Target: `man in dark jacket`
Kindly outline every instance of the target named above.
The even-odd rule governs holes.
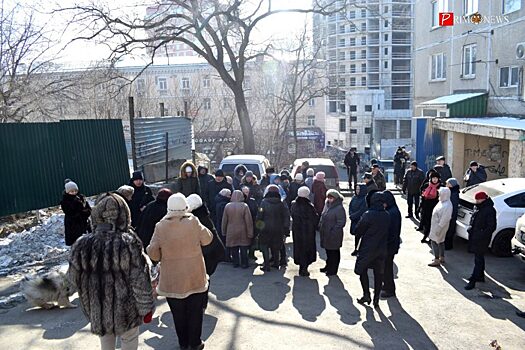
[[[172,191],[166,188],[162,188],[158,193],[156,199],[148,204],[143,211],[138,222],[136,231],[143,244],[144,247],[146,247],[150,244],[151,238],[153,234],[155,229],[155,225],[166,215],[167,211],[167,201],[169,197],[173,194]]]
[[[263,175],[262,176],[260,183],[260,187],[262,192],[265,192],[266,187],[271,184],[271,174],[272,176],[275,172],[275,168],[271,167],[270,167],[266,169],[266,173]]]
[[[468,246],[469,252],[474,254],[474,261],[475,263],[472,275],[470,276],[468,284],[465,287],[466,291],[475,288],[476,282],[484,282],[485,280],[484,276],[485,264],[484,254],[488,251],[493,232],[495,231],[497,224],[496,211],[494,207],[494,203],[486,192],[480,191],[475,194],[476,205],[474,209],[468,230],[469,235]]]
[[[393,163],[394,161],[394,173],[395,181],[394,181],[396,185],[401,185],[403,181],[403,177],[405,174],[406,163],[407,159],[406,158],[406,154],[401,147],[398,147],[398,148],[394,156]]]
[[[466,187],[472,186],[481,183],[485,182],[487,179],[487,175],[484,167],[479,165],[476,161],[471,161],[467,170],[464,177],[464,181],[466,182]]]
[[[216,197],[222,189],[228,189],[233,193],[233,188],[227,181],[224,174],[223,170],[220,169],[215,172],[215,178],[208,182],[207,191],[204,195],[206,202],[207,208],[209,209],[211,217],[214,223],[216,223]]]
[[[132,176],[130,180],[129,185],[134,188],[133,196],[132,196],[130,209],[131,213],[131,223],[132,227],[136,227],[142,211],[146,205],[155,199],[153,195],[152,191],[149,187],[144,184],[144,180],[142,172],[138,171],[135,171]]]
[[[363,180],[366,186],[367,191],[366,192],[366,201],[367,207],[370,207],[371,196],[376,192],[380,192],[379,191],[378,187],[373,178],[373,177],[372,173],[367,173],[363,176]]]
[[[236,166],[234,170],[233,187],[234,190],[240,190],[241,188],[241,182],[248,170],[243,164],[240,164]]]
[[[195,193],[196,194],[201,195],[201,192],[197,170],[196,166],[191,162],[186,162],[181,165],[180,171],[180,176],[175,184],[174,193],[181,193],[187,197],[191,194]]]
[[[386,209],[390,216],[390,222],[388,232],[387,254],[385,262],[385,266],[383,290],[381,296],[385,298],[396,296],[395,290],[394,273],[393,268],[395,255],[398,253],[401,242],[400,233],[401,235],[401,214],[398,208],[394,197],[392,193],[386,190],[383,194],[386,205]]]
[[[360,160],[359,155],[355,152],[355,148],[351,147],[349,151],[345,156],[344,163],[347,169],[348,177],[349,187],[352,188],[351,184],[353,179],[353,186],[354,192],[357,187],[357,183],[358,167],[360,164]]]
[[[446,186],[451,190],[451,196],[450,200],[451,200],[453,206],[453,210],[448,230],[447,231],[445,241],[445,250],[453,250],[453,242],[456,230],[456,225],[457,225],[456,221],[458,213],[459,202],[460,188],[457,179],[453,178],[447,179]]]
[[[433,169],[439,173],[440,175],[441,186],[445,186],[446,180],[447,180],[452,177],[451,169],[450,169],[449,165],[445,163],[445,158],[444,156],[440,156],[436,158],[436,164]]]
[[[373,178],[379,190],[382,191],[386,190],[386,180],[383,174],[380,169],[379,165],[375,163],[372,167],[372,172]]]
[[[402,187],[403,194],[407,195],[408,210],[408,214],[405,218],[411,218],[413,215],[413,211],[412,206],[415,205],[415,215],[419,220],[419,210],[420,196],[421,194],[420,189],[422,185],[425,180],[425,175],[423,171],[419,169],[416,161],[413,161],[410,166],[410,168],[405,174],[403,181],[403,189]]]
[[[204,198],[205,194],[209,193],[208,192],[208,183],[214,179],[213,176],[208,173],[209,171],[207,167],[203,166],[199,166],[197,170],[198,170],[199,187],[200,187],[201,198],[206,202],[206,198]]]

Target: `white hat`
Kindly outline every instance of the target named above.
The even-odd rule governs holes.
[[[301,173],[297,173],[299,174],[296,174],[294,179],[297,181],[303,181],[303,175]]]
[[[125,184],[117,189],[117,193],[118,193],[123,196],[128,200],[131,200],[134,193],[134,188]]]
[[[307,186],[303,186],[298,189],[298,197],[307,198],[309,197],[310,193],[310,191],[308,187]]]
[[[231,197],[231,190],[230,190],[226,188],[223,189],[218,193],[222,196],[227,197]]]
[[[188,204],[186,198],[183,194],[179,193],[177,193],[170,196],[167,203],[167,210],[173,212],[184,212],[188,209]]]
[[[316,171],[312,168],[308,168],[306,174],[307,172],[307,176],[314,176],[315,172]]]
[[[65,192],[68,193],[71,191],[75,190],[77,191],[79,190],[77,184],[72,181],[70,181],[65,184]]]
[[[186,166],[185,171],[187,173],[191,173],[193,172],[193,168],[190,166]]]
[[[201,198],[199,195],[195,194],[192,194],[187,197],[187,201],[189,209],[190,212],[195,210],[201,207],[203,203]]]

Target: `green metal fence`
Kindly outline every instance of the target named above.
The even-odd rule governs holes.
[[[89,196],[116,189],[129,181],[129,169],[121,120],[69,120],[56,123],[14,123],[0,124],[0,153],[2,161],[0,163],[0,216],[58,205],[61,199],[65,178],[70,178],[78,184],[80,192]]]

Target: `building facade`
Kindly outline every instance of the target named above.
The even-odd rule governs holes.
[[[327,112],[326,125],[326,134],[327,144],[345,148],[356,147],[358,151],[384,158],[390,158],[394,155],[383,150],[381,146],[382,140],[401,145],[402,141],[398,136],[401,132],[409,141],[407,147],[412,145],[411,136],[404,133],[406,123],[410,123],[412,115],[412,84],[413,0],[369,0],[371,1],[348,1],[345,11],[326,16],[314,15],[314,38],[322,44],[322,54],[328,62],[329,90],[326,103]]]
[[[472,0],[456,1],[438,0],[434,1],[417,1],[415,12],[422,15],[415,18],[415,82],[414,113],[417,119],[417,159],[427,167],[432,166],[435,157],[442,154],[446,156],[455,176],[461,179],[470,161],[475,160],[489,169],[489,179],[513,176],[525,176],[522,164],[525,154],[523,150],[523,131],[525,127],[523,69],[525,61],[525,3],[521,0],[484,1]],[[450,17],[451,22],[442,22]]]

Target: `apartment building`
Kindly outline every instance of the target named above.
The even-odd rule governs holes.
[[[489,169],[489,179],[511,176],[525,176],[522,161],[525,157],[525,133],[523,68],[525,60],[525,2],[521,0],[484,1],[480,0],[427,0],[416,2],[415,33],[415,82],[414,113],[417,118],[417,159],[425,168],[433,165],[435,157],[442,154],[446,156],[455,176],[461,178],[470,161],[475,160]]]
[[[321,54],[328,62],[328,72],[330,88],[327,98],[326,136],[327,144],[345,148],[356,147],[358,151],[367,153],[384,158],[392,158],[391,145],[405,145],[410,148],[412,141],[410,124],[412,115],[412,83],[413,0],[370,0],[347,2],[345,10],[328,16],[314,15],[314,38],[322,44]]]

